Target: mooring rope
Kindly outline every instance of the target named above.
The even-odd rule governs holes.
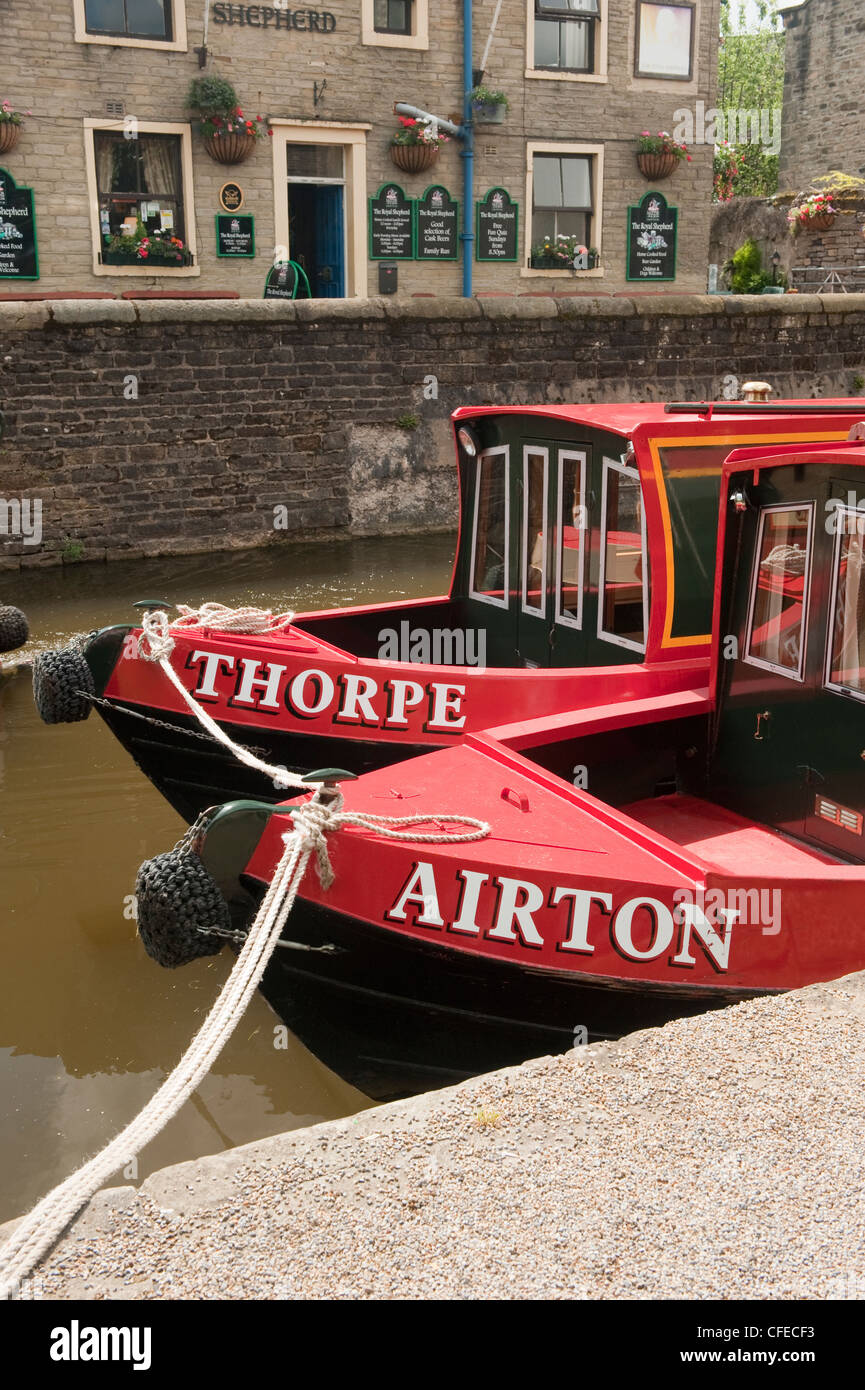
[[[185,687],[171,665],[170,658],[175,646],[170,629],[194,624],[226,631],[257,633],[280,629],[290,622],[293,614],[286,614],[275,617],[270,611],[247,607],[233,610],[216,603],[205,603],[197,611],[178,604],[180,618],[171,623],[165,610],[149,610],[142,618],[142,631],[138,641],[138,653],[141,658],[158,664],[193,714],[214,739],[231,752],[243,764],[267,775],[279,789],[297,788],[308,790],[320,784],[309,782],[284,768],[272,766],[232,740]]]
[[[351,824],[393,839],[438,843],[477,840],[490,834],[490,825],[473,817],[450,815],[395,817],[344,812],[342,792],[319,789],[308,803],[289,812],[295,828],[282,836],[284,850],[253,924],[235,964],[212,1009],[184,1056],[143,1109],[105,1148],[47,1194],[20,1223],[0,1252],[0,1298],[8,1299],[20,1290],[21,1283],[88,1199],[166,1126],[206,1075],[231,1036],[260,981],[290,913],[311,856],[315,854],[321,885],[327,889],[334,881],[325,835]],[[425,823],[459,823],[473,828],[458,834],[437,832],[423,834],[394,828]]]

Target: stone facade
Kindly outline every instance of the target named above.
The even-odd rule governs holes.
[[[171,302],[117,300],[0,304],[0,502],[0,569],[254,546],[325,534],[382,534],[449,528],[456,520],[454,452],[449,415],[461,403],[717,399],[733,377],[770,379],[778,396],[858,395],[865,380],[865,294],[719,297],[697,295],[572,299],[546,297],[432,300]],[[43,536],[36,546],[10,535],[8,503],[40,500]]]
[[[782,136],[779,173],[779,190],[793,192],[806,188],[812,179],[835,169],[857,176],[865,175],[865,108],[861,93],[861,72],[865,46],[865,18],[859,0],[805,0],[802,4],[786,10],[783,15],[786,34]]]
[[[286,190],[278,171],[277,146],[317,138],[353,140],[363,147],[354,187],[346,189],[346,214],[357,255],[346,294],[363,298],[378,293],[378,268],[366,255],[366,200],[384,181],[397,180],[413,198],[438,181],[463,203],[461,146],[450,141],[431,173],[407,175],[396,170],[388,154],[395,101],[405,101],[444,116],[460,113],[462,98],[462,2],[454,0],[429,5],[429,48],[409,49],[362,42],[364,0],[333,0],[329,31],[311,27],[315,12],[173,0],[176,34],[185,15],[185,44],[177,49],[80,41],[86,0],[34,0],[26,6],[2,3],[3,96],[17,109],[32,109],[15,149],[0,158],[17,183],[34,188],[41,275],[37,282],[0,281],[3,295],[32,292],[235,291],[248,298],[261,296],[285,211]],[[500,184],[519,202],[519,255],[516,263],[474,264],[474,290],[483,293],[617,292],[625,289],[626,210],[650,189],[636,167],[633,142],[642,128],[672,130],[675,110],[714,100],[719,0],[696,0],[693,78],[681,81],[634,77],[635,0],[601,0],[606,40],[596,66],[607,65],[588,79],[526,74],[532,3],[505,0],[489,49],[484,81],[506,92],[511,105],[504,125],[476,128],[475,199]],[[197,258],[191,272],[94,267],[100,244],[95,190],[88,184],[86,153],[91,126],[122,131],[126,120],[191,128],[185,93],[198,68],[207,5],[206,69],[232,81],[246,111],[273,119],[275,137],[261,141],[247,163],[227,168],[213,162],[194,131],[189,142],[191,186],[183,191],[193,214]],[[596,145],[603,155],[603,177],[595,191],[603,211],[590,232],[602,258],[596,271],[529,271],[525,235],[529,146]],[[679,211],[679,250],[675,290],[704,290],[711,206],[711,148],[703,146],[660,187]],[[244,211],[255,215],[256,259],[217,260],[214,225],[219,189],[230,178],[244,188]],[[399,294],[459,295],[463,286],[460,264],[405,262],[399,266]],[[475,0],[474,45],[478,64],[492,25],[496,0]]]

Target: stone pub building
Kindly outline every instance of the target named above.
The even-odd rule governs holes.
[[[645,180],[637,166],[634,145],[641,130],[673,129],[675,110],[713,102],[719,0],[661,4],[636,0],[474,0],[474,67],[509,101],[503,122],[476,124],[473,205],[465,208],[460,140],[444,142],[429,168],[397,168],[390,149],[397,101],[459,122],[463,97],[463,0],[331,0],[328,9],[197,0],[31,0],[27,7],[0,0],[3,57],[0,98],[27,115],[14,144],[0,152],[0,295],[177,290],[261,297],[272,263],[289,257],[304,268],[313,297],[365,297],[379,294],[455,296],[463,292],[462,237],[480,230],[472,248],[473,292],[517,294],[705,289],[711,203],[711,147],[699,147],[661,184]],[[271,131],[242,163],[227,165],[213,159],[185,101],[192,78],[214,74],[232,82],[244,113],[265,119]],[[633,253],[630,210],[654,190],[676,211],[675,241],[655,282]],[[111,239],[136,229],[183,243],[182,263],[138,262],[110,251]],[[584,269],[558,268],[542,254],[544,239],[573,236],[594,252]],[[31,258],[16,250],[35,224]]]

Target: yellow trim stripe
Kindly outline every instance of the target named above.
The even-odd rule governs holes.
[[[846,440],[849,432],[847,428],[833,431],[762,435],[713,436],[708,441],[706,436],[678,436],[650,439],[649,446],[663,526],[666,569],[666,601],[664,627],[661,644],[662,650],[687,646],[708,645],[711,641],[711,634],[673,638],[672,634],[675,582],[671,519],[664,475],[660,457],[660,448],[689,447],[707,448],[717,444],[744,448],[763,444],[796,442],[807,443],[837,442]],[[720,475],[721,468],[713,469],[671,471],[669,477]]]

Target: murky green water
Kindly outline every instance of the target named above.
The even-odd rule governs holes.
[[[171,972],[152,964],[137,939],[128,903],[140,861],[175,844],[184,824],[139,772],[100,719],[50,728],[41,724],[32,703],[29,672],[15,669],[0,678],[0,919],[4,965],[0,990],[0,1221],[18,1214],[114,1135],[150,1097],[200,1025],[231,966],[229,953]],[[193,604],[208,600],[301,610],[443,592],[448,588],[454,537],[436,536],[281,547],[277,550],[132,563],[127,566],[78,566],[23,575],[0,573],[0,601],[22,607],[30,619],[33,652],[78,632],[130,618],[134,599],[154,597]],[[157,1168],[273,1133],[352,1113],[369,1102],[330,1073],[293,1038],[288,1051],[274,1049],[275,1017],[257,995],[242,1023],[198,1092],[138,1160],[138,1179]],[[116,1175],[117,1184],[136,1178],[132,1171]]]

